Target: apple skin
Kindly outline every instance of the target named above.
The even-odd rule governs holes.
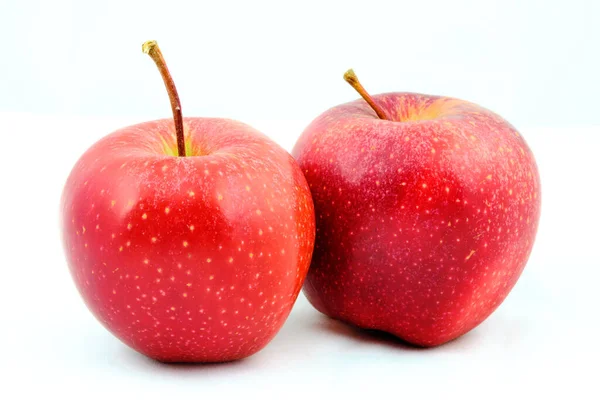
[[[288,316],[301,288],[310,264],[315,232],[314,211],[308,184],[294,159],[279,146],[253,128],[235,121],[221,119],[185,118],[184,124],[188,157],[177,157],[173,120],[151,121],[116,131],[97,142],[76,163],[65,185],[61,203],[62,239],[71,274],[88,308],[105,327],[127,345],[151,358],[167,362],[219,362],[244,358],[260,350],[274,337]]]
[[[476,327],[500,305],[517,281],[529,257],[537,231],[541,205],[540,182],[534,157],[521,135],[507,122],[497,115],[472,103],[456,99],[410,93],[386,93],[372,97],[391,120],[380,120],[364,100],[342,104],[323,113],[306,128],[292,151],[307,179],[313,196],[317,226],[316,242],[311,266],[304,287],[304,293],[315,308],[328,316],[364,328],[385,331],[417,346],[437,346],[458,337]]]

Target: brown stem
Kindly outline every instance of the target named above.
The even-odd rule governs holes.
[[[352,69],[349,69],[344,75],[344,80],[350,84],[361,96],[369,105],[375,112],[379,118],[385,120],[389,120],[386,115],[382,108],[375,103],[373,99],[370,95],[364,88],[358,79],[358,78]]]
[[[142,51],[150,56],[157,66],[162,77],[169,96],[172,110],[176,133],[177,138],[178,156],[182,157],[186,157],[185,148],[185,143],[182,114],[180,101],[176,87],[168,69],[161,51],[156,41],[148,41],[142,44]]]

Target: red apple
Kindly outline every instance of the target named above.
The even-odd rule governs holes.
[[[273,338],[287,318],[301,288],[309,266],[314,242],[314,211],[308,186],[294,159],[278,145],[251,127],[233,120],[204,118],[182,118],[177,95],[158,48],[152,41],[144,47],[158,64],[172,100],[175,119],[147,122],[116,131],[97,142],[78,161],[67,180],[62,199],[62,219],[63,241],[70,270],[77,287],[89,309],[106,328],[127,345],[154,359],[173,362],[213,362],[239,359],[257,352]]]
[[[534,157],[521,135],[501,117],[475,104],[452,98],[410,93],[388,93],[369,97],[351,70],[344,77],[371,105],[361,100],[340,105],[325,112],[307,127],[293,150],[312,191],[317,223],[317,237],[312,262],[304,288],[305,294],[316,309],[329,316],[365,328],[385,331],[415,345],[435,346],[456,338],[477,326],[499,306],[519,278],[532,249],[540,215],[540,181]]]

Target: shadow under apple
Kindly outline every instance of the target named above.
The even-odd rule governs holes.
[[[253,364],[252,357],[231,361],[207,363],[185,362],[164,362],[150,358],[132,349],[123,344],[115,356],[121,364],[128,365],[135,365],[150,372],[154,372],[158,371],[162,372],[179,374],[189,372],[194,374],[198,372],[209,373],[219,373],[226,370],[229,373],[238,370],[248,370],[249,364]]]
[[[324,315],[320,315],[318,319],[314,322],[315,328],[335,335],[339,335],[358,343],[379,346],[384,346],[393,348],[399,351],[410,352],[432,352],[462,350],[476,345],[482,338],[477,329],[475,329],[462,336],[442,345],[434,347],[426,347],[414,345],[390,333],[374,329],[364,329]]]

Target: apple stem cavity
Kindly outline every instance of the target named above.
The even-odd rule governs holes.
[[[385,120],[389,120],[382,108],[375,103],[373,99],[370,95],[364,88],[358,79],[358,78],[352,69],[350,69],[344,73],[344,80],[350,84],[361,96],[369,105],[375,112],[380,119]]]
[[[182,114],[180,101],[176,87],[169,71],[161,51],[156,41],[150,40],[142,44],[142,51],[150,56],[155,63],[162,77],[169,96],[172,110],[176,133],[177,140],[178,156],[181,157],[186,157],[185,143]]]

